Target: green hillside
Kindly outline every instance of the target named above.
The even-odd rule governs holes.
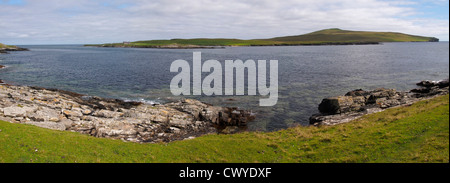
[[[327,29],[302,35],[279,37],[267,39],[254,39],[250,40],[232,39],[217,38],[217,39],[200,38],[194,39],[182,39],[160,40],[152,40],[121,43],[98,44],[86,45],[87,46],[118,47],[138,47],[161,48],[190,48],[203,47],[226,46],[272,46],[295,45],[325,45],[358,44],[377,44],[380,42],[435,42],[439,39],[432,37],[425,37],[392,32],[380,32],[352,31],[344,30],[333,28],[335,29]]]
[[[0,49],[7,48],[11,47],[11,46],[0,43]]]
[[[0,50],[13,49],[19,49],[19,47],[12,45],[7,45],[0,43]]]
[[[391,32],[379,32],[357,31],[342,30],[335,28],[333,29],[327,29],[314,32],[302,35],[294,36],[279,37],[270,39],[265,39],[270,41],[289,42],[421,42],[438,41],[437,38],[418,36],[405,34],[401,33]]]
[[[8,45],[7,45],[0,43],[0,53],[7,53],[7,51],[27,51],[30,49],[25,48],[21,48],[16,46]]]
[[[449,163],[449,94],[429,100],[418,102],[410,106],[393,108],[378,113],[367,115],[355,121],[335,126],[309,127],[296,127],[274,132],[248,132],[230,135],[208,135],[189,140],[156,144],[142,144],[94,137],[73,132],[51,130],[23,124],[16,124],[0,121],[0,163],[24,162],[76,162],[80,163],[87,162],[252,162],[351,162],[432,162]]]

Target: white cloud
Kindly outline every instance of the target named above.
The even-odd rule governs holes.
[[[264,0],[251,0],[247,1],[233,0],[224,1],[214,0],[191,0],[151,1],[141,0],[127,1],[123,0],[103,1],[81,0],[66,1],[48,0],[26,1],[25,5],[0,5],[0,42],[19,44],[58,43],[95,43],[158,39],[208,37],[220,37],[250,39],[302,34],[321,29],[338,27],[337,28],[356,30],[389,31],[402,32],[412,34],[438,37],[442,40],[449,40],[449,19],[416,18],[421,12],[408,5],[413,5],[417,2],[403,0],[399,1],[364,0],[341,0],[337,1],[319,0],[286,0],[282,1]]]

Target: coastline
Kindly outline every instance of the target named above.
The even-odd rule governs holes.
[[[382,43],[380,42],[323,42],[321,43],[297,43],[291,44],[287,43],[273,44],[262,44],[240,45],[229,45],[217,46],[213,45],[209,46],[189,45],[175,45],[171,44],[167,45],[137,45],[115,44],[95,44],[83,45],[86,47],[99,47],[122,48],[147,48],[170,49],[223,49],[229,47],[253,47],[276,46],[331,46],[336,45],[334,46],[343,45],[378,45]]]
[[[170,45],[134,45],[112,44],[87,44],[82,46],[87,47],[92,47],[115,48],[143,48],[166,49],[222,49],[234,47],[259,47],[282,46],[337,46],[360,45],[381,45],[384,43],[423,43],[424,41],[400,41],[398,42],[333,42],[311,43],[302,43],[290,44],[286,43],[274,44],[262,44],[240,45],[233,45],[213,46],[209,46],[187,45],[176,45],[178,46]],[[427,41],[431,43],[434,42],[440,42],[438,41]]]
[[[25,48],[23,48],[15,46],[8,46],[10,47],[6,47],[0,48],[0,54],[6,54],[11,51],[29,51],[29,49]]]
[[[433,98],[438,96],[447,95],[449,92],[449,79],[437,81],[422,81],[415,84],[420,88],[415,88],[408,91],[397,91],[394,89],[379,88],[372,91],[366,91],[359,89],[347,92],[344,96],[329,97],[322,100],[318,107],[320,113],[314,114],[309,118],[310,124],[315,126],[326,125],[331,126],[349,122],[357,119],[365,115],[380,112],[390,108],[405,106],[409,106],[419,101]]]
[[[310,126],[298,126],[272,132],[250,132],[227,135],[207,135],[190,140],[186,140],[169,143],[132,143],[103,138],[99,138],[72,132],[51,130],[29,125],[11,123],[0,120],[0,139],[3,139],[0,151],[4,155],[0,161],[4,163],[107,163],[253,163],[448,163],[449,157],[448,105],[449,97],[445,95],[428,100],[421,101],[408,106],[389,109],[382,112],[364,116],[352,122],[339,125],[318,127]]]
[[[94,96],[90,96],[62,90],[28,86],[16,86],[3,83],[0,87],[0,120],[37,126],[50,129],[64,131],[72,131],[97,137],[103,137],[134,142],[167,142],[193,138],[207,134],[216,133],[235,133],[246,128],[247,123],[255,118],[249,112],[235,108],[229,108],[209,105],[196,100],[188,99],[160,105],[152,105],[139,102],[127,102],[117,99],[108,99]]]
[[[90,96],[63,90],[29,86],[17,86],[6,84],[0,80],[0,120],[16,123],[22,123],[55,130],[77,132],[97,137],[119,139],[126,141],[145,143],[166,142],[195,138],[207,134],[214,134],[221,133],[228,134],[241,132],[246,129],[246,124],[256,118],[248,111],[225,107],[214,106],[192,99],[186,99],[164,104],[147,104],[140,102],[127,101]],[[422,81],[416,84],[422,88],[413,89],[407,92],[381,88],[373,91],[355,90],[349,92],[344,96],[325,98],[319,106],[320,113],[310,116],[310,125],[315,126],[331,126],[349,122],[368,114],[377,113],[389,108],[411,105],[416,102],[435,97],[449,94],[449,84],[448,79],[437,82],[429,81]]]
[[[222,49],[226,47],[227,46],[200,46],[194,45],[176,46],[170,45],[152,46],[134,46],[118,45],[114,45],[102,44],[100,45],[84,45],[82,46],[89,47],[96,47],[115,48],[148,48],[167,49]]]
[[[0,92],[1,99],[0,104],[0,120],[9,121],[15,123],[23,123],[58,130],[73,131],[99,137],[103,137],[135,142],[167,142],[192,138],[211,133],[236,133],[245,130],[247,122],[251,121],[254,117],[247,111],[210,105],[196,100],[184,100],[167,104],[158,105],[124,101],[116,99],[108,99],[80,94],[68,91],[29,86],[16,86],[5,84],[0,80],[0,89],[9,88],[8,92]],[[440,83],[436,82],[423,81],[417,84],[423,89],[414,89],[408,92],[389,89],[378,89],[373,91],[353,90],[342,96],[325,98],[319,106],[321,113],[312,115],[309,120],[311,125],[315,126],[340,124],[349,122],[368,114],[380,112],[388,108],[409,105],[421,100],[430,98],[448,93],[448,78],[445,88],[439,87]],[[321,105],[329,105],[337,110],[333,111],[321,110]],[[132,107],[136,114],[128,115]],[[18,49],[14,51],[25,51],[29,49]],[[49,95],[43,99],[39,99],[43,95]],[[0,69],[6,67],[0,64]],[[8,108],[6,115],[4,108]],[[59,105],[61,101],[66,104]],[[35,113],[39,113],[36,117]]]

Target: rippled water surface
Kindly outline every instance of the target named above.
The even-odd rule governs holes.
[[[90,95],[95,95],[104,97],[153,102],[160,102],[169,101],[168,97],[175,99],[170,92],[169,83],[176,74],[169,71],[172,61],[182,59],[192,62],[192,51],[202,51],[202,61],[214,59],[224,63],[224,60],[248,59],[259,60],[279,60],[279,97],[277,105],[272,107],[258,107],[259,96],[234,96],[196,97],[203,101],[216,105],[229,106],[236,106],[254,111],[257,115],[257,120],[250,124],[250,130],[274,130],[284,128],[296,124],[308,124],[308,119],[311,114],[318,112],[317,107],[322,98],[344,94],[348,91],[359,88],[369,90],[381,87],[408,90],[415,87],[415,83],[421,80],[439,80],[449,77],[449,43],[444,41],[439,43],[386,43],[379,45],[335,46],[303,46],[271,47],[234,47],[222,49],[203,49],[199,50],[183,49],[96,48],[73,45],[22,46],[32,50],[27,52],[15,52],[0,55],[0,65],[8,66],[0,71],[0,79],[12,84],[29,85],[63,89]]]

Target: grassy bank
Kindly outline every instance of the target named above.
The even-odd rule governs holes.
[[[1,43],[0,44],[0,49],[12,48],[16,47],[14,46],[6,45]]]
[[[127,43],[117,43],[101,44],[85,45],[88,46],[122,47],[164,47],[171,48],[195,46],[269,46],[298,45],[323,45],[368,44],[375,44],[381,42],[417,42],[438,41],[436,38],[411,35],[401,33],[389,32],[352,31],[337,29],[327,29],[323,30],[301,35],[280,37],[265,39],[254,39],[250,40],[232,39],[222,39],[224,38],[210,39],[203,38],[195,39],[182,39],[160,40],[139,41]]]
[[[128,143],[117,140],[96,138],[72,132],[53,131],[23,124],[14,124],[0,121],[0,162],[444,162],[449,163],[449,96],[447,95],[420,102],[410,106],[389,109],[383,112],[365,116],[355,121],[345,124],[335,126],[315,127],[296,127],[274,132],[252,132],[230,135],[209,135],[190,140],[181,141],[165,144],[146,144]]]

